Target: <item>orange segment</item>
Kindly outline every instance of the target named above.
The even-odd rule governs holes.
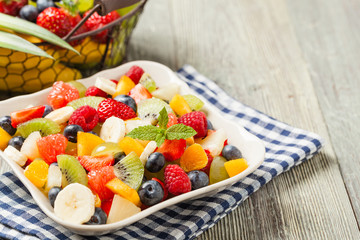
[[[189,172],[194,170],[198,170],[203,168],[207,165],[208,161],[208,159],[205,151],[202,147],[201,145],[195,143],[187,148],[182,156],[181,155],[180,161],[180,165],[182,169],[186,172]]]
[[[120,146],[123,150],[126,155],[133,151],[140,157],[141,154],[144,150],[144,146],[138,141],[137,140],[130,137],[124,137],[119,143]]]
[[[0,126],[0,149],[3,150],[7,147],[8,143],[12,137],[11,136],[11,135],[2,128]]]
[[[189,146],[194,144],[195,143],[194,138],[195,137],[191,137],[186,139],[184,140],[186,140],[186,144]]]
[[[228,161],[224,163],[224,166],[230,178],[240,173],[245,170],[248,166],[247,161],[243,158],[239,158],[241,159],[236,159]]]
[[[136,205],[136,206],[141,207],[141,202],[138,194],[136,190],[130,187],[119,179],[118,178],[114,178],[108,182],[104,185],[114,193],[119,195],[124,198],[130,201]]]
[[[129,76],[123,75],[120,79],[116,87],[116,91],[112,97],[114,98],[115,97],[119,95],[126,94],[128,94],[129,93],[131,89],[135,87],[135,83],[128,77]]]
[[[190,107],[186,101],[181,95],[177,94],[172,98],[172,99],[169,104],[170,106],[177,115],[181,116],[192,111]]]
[[[77,137],[77,150],[78,156],[89,155],[91,155],[92,152],[95,147],[100,144],[104,142],[101,138],[93,134],[84,132],[78,132]]]
[[[36,159],[28,165],[24,171],[24,175],[37,187],[39,188],[43,187],[47,180],[48,174],[48,170],[49,166],[44,160]]]

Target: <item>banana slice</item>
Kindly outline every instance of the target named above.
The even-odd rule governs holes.
[[[156,142],[154,141],[150,141],[146,146],[142,153],[141,152],[140,159],[144,166],[145,166],[145,165],[150,154],[154,152],[157,146]]]
[[[125,124],[123,120],[119,118],[113,116],[109,118],[103,123],[103,124],[100,131],[100,138],[104,140],[106,142],[112,142],[117,143],[124,138],[125,134]]]
[[[75,111],[73,107],[69,106],[66,106],[55,110],[51,112],[47,115],[46,114],[45,118],[52,120],[60,125],[61,124],[66,123],[70,118],[73,112]]]
[[[56,187],[61,187],[62,183],[62,173],[59,167],[60,166],[54,165],[56,164],[51,164],[49,167],[48,172],[48,176],[47,181],[45,187],[45,191],[48,192],[51,188]]]
[[[60,191],[55,200],[54,207],[54,212],[56,216],[65,221],[71,223],[77,224],[81,224],[89,221],[95,210],[95,201],[94,196],[89,188],[81,184],[77,183],[68,184],[64,189]]]
[[[4,151],[4,154],[9,158],[16,162],[19,166],[24,166],[27,160],[27,159],[26,155],[22,153],[12,146],[9,145]]]
[[[21,153],[25,155],[28,159],[33,160],[37,158],[40,158],[41,156],[38,150],[37,143],[37,139],[38,141],[41,137],[41,135],[39,131],[34,131],[36,132],[32,132],[25,140],[20,150]]]
[[[100,77],[98,77],[95,82],[95,87],[96,87],[111,95],[114,95],[116,91],[116,84],[109,79],[104,78]]]

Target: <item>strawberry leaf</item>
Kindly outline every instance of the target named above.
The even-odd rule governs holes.
[[[166,130],[166,139],[170,140],[181,139],[185,139],[193,136],[197,134],[197,132],[191,127],[187,126],[183,124],[176,124],[174,125],[173,125]]]
[[[168,114],[165,107],[159,112],[158,123],[160,128],[165,129],[166,129],[167,124],[169,119],[168,116]]]

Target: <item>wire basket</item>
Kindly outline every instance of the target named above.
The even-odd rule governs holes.
[[[67,49],[61,49],[48,43],[41,42],[41,40],[34,37],[19,34],[28,41],[33,42],[49,54],[53,56],[55,60],[4,48],[0,48],[0,90],[2,96],[11,96],[26,93],[35,92],[50,86],[56,81],[70,81],[89,76],[101,70],[117,66],[126,61],[126,51],[131,34],[136,25],[145,5],[148,0],[132,1],[137,3],[123,10],[128,12],[120,18],[98,29],[73,36],[73,33],[86,21],[87,17],[84,17],[82,21],[63,39],[70,43],[78,43],[73,47],[81,54],[79,55]],[[103,2],[109,2],[117,4],[116,0],[103,0],[94,6],[89,15],[96,11],[102,11],[102,16],[113,9],[104,9]],[[106,30],[107,37],[105,42],[99,42],[94,39],[93,36]]]

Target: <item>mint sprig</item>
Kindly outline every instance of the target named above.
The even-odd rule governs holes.
[[[127,134],[127,136],[137,139],[155,141],[158,147],[162,145],[165,139],[172,140],[186,139],[193,136],[198,133],[191,127],[187,126],[183,124],[177,124],[173,125],[167,129],[166,126],[168,122],[168,118],[166,109],[164,107],[159,113],[158,121],[159,127],[151,125],[137,127]]]

